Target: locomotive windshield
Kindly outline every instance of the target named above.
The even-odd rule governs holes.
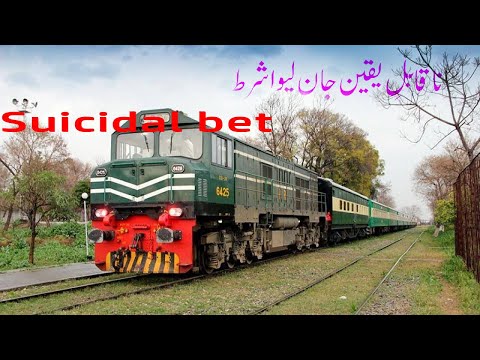
[[[170,130],[160,133],[160,145],[159,154],[161,157],[180,156],[195,159],[201,158],[202,153],[202,134],[197,127],[197,129],[184,129],[180,132],[174,132]]]
[[[194,159],[199,159],[202,155],[202,134],[198,128],[194,129],[187,129],[183,128],[181,133],[168,130],[159,133],[159,150],[158,152],[160,157],[170,157],[179,156]],[[137,132],[129,133],[119,134],[116,140],[116,159],[120,160],[127,159],[137,159],[153,157],[155,152],[155,132]]]
[[[127,133],[118,135],[117,141],[116,154],[116,159],[134,159],[152,157],[154,153],[154,134],[151,132],[140,132],[138,133]]]

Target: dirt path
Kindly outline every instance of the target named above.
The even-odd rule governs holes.
[[[440,294],[439,300],[439,304],[444,313],[444,314],[459,315],[463,314],[463,312],[460,308],[460,303],[457,295],[453,286],[443,279],[442,280],[442,290]]]

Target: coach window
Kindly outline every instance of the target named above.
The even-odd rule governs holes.
[[[356,206],[356,211],[358,214],[359,209],[358,211],[358,203]]]
[[[351,211],[350,210],[349,202],[346,202],[347,206],[347,211]]]
[[[232,157],[233,159],[232,152],[232,141],[218,136],[212,133],[212,163],[225,167],[231,168],[233,164]]]

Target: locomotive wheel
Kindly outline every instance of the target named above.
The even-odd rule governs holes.
[[[206,249],[201,249],[202,253],[200,257],[201,261],[201,271],[206,274],[212,274],[215,269],[212,268],[208,266],[209,258],[208,260],[208,255],[206,251]]]
[[[228,268],[231,269],[235,267],[236,263],[236,262],[235,258],[231,255],[230,255],[227,260],[226,263]]]
[[[335,247],[337,244],[339,240],[339,236],[335,235],[337,234],[332,234],[329,239],[328,242],[328,246],[333,247]]]
[[[248,265],[252,264],[254,260],[254,256],[253,255],[249,249],[247,249],[246,252],[246,262]]]

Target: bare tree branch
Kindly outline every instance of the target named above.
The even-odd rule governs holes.
[[[473,131],[469,128],[479,123],[478,105],[480,104],[480,85],[470,86],[472,81],[478,81],[475,75],[480,65],[480,58],[476,57],[472,59],[465,55],[443,53],[441,60],[434,64],[433,47],[416,45],[410,49],[397,49],[407,60],[432,72],[442,86],[439,91],[428,90],[427,85],[422,93],[415,92],[416,86],[406,86],[397,96],[393,97],[379,90],[374,92],[375,99],[383,108],[398,107],[403,108],[405,120],[411,120],[415,123],[420,125],[420,134],[416,140],[412,140],[403,135],[408,141],[418,142],[423,138],[434,119],[440,124],[453,128],[447,135],[441,132],[442,136],[432,148],[436,147],[452,134],[456,133],[468,158],[472,160],[480,144],[480,137],[475,138],[473,142],[468,140],[465,132]],[[393,71],[402,84],[409,81],[403,67]]]

